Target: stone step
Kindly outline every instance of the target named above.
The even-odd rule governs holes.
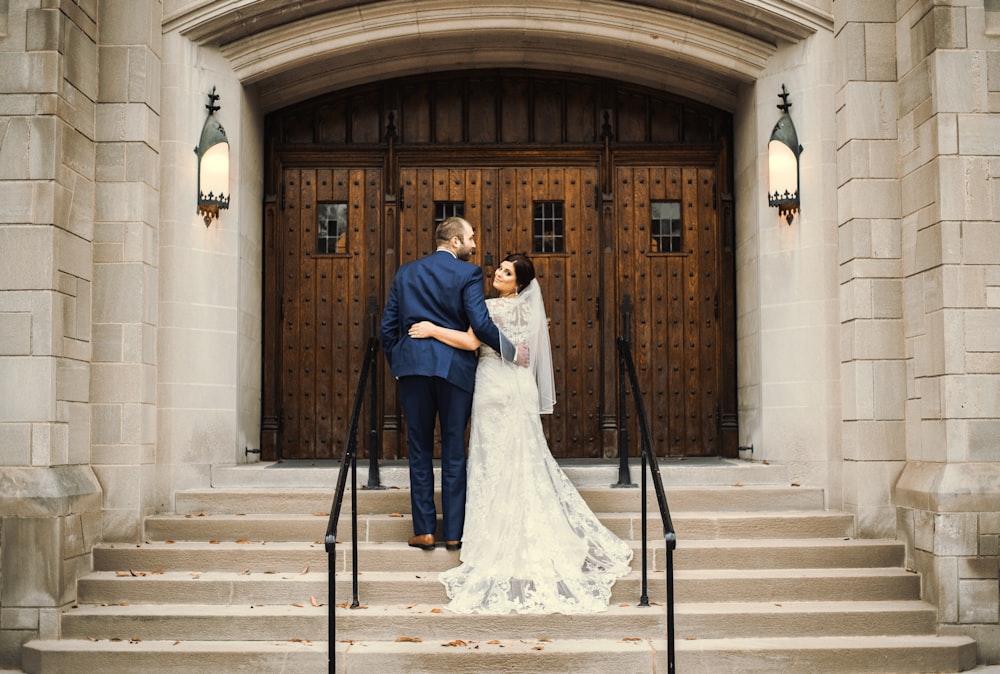
[[[241,543],[222,541],[217,544],[195,541],[161,542],[138,544],[99,544],[93,549],[94,571],[180,571],[193,572],[222,571],[239,572],[249,568],[254,573],[277,572],[326,571],[329,557],[321,543],[267,542]],[[755,569],[897,567],[902,565],[905,551],[902,543],[893,540],[817,539],[801,539],[681,540],[674,554],[675,570],[728,569],[747,571]],[[358,566],[362,572],[388,571],[438,572],[459,564],[459,554],[439,547],[433,551],[424,551],[409,547],[403,542],[358,543]],[[650,540],[648,552],[651,570],[665,570],[665,547],[663,541]],[[350,570],[352,561],[352,550],[349,544],[339,544],[334,554],[337,570]],[[639,542],[631,541],[632,548],[639,556]],[[638,558],[632,565],[638,569]]]
[[[73,639],[207,640],[225,641],[246,639],[248,634],[266,642],[295,639],[321,640],[327,637],[327,607],[305,598],[292,604],[207,605],[203,604],[77,605],[62,614],[62,637]],[[665,614],[661,604],[647,607],[613,604],[605,613],[577,615],[457,615],[436,604],[405,603],[361,605],[365,608],[349,609],[338,601],[336,624],[338,638],[382,640],[411,637],[426,639],[559,638],[587,638],[591,636],[655,638],[665,633]],[[860,636],[934,634],[936,609],[923,601],[744,602],[678,603],[675,608],[677,640],[724,638],[737,634],[745,637]]]
[[[201,513],[224,514],[307,514],[331,511],[334,489],[258,489],[195,489],[176,493],[174,511],[180,515]],[[790,510],[822,510],[824,506],[823,490],[816,488],[761,485],[726,485],[694,487],[667,487],[665,491],[671,512],[711,511]],[[641,494],[639,489],[614,489],[584,486],[578,489],[593,511],[606,512],[638,512],[641,508]],[[358,512],[364,514],[411,513],[409,488],[396,487],[380,490],[358,489]],[[659,508],[654,493],[650,488],[647,493],[647,507],[650,514],[656,516]],[[351,493],[348,489],[342,508],[347,513],[351,506]],[[435,499],[440,510],[440,490],[436,490]]]
[[[753,602],[679,603],[674,607],[677,640],[723,638],[736,634],[746,637],[914,635],[934,633],[936,612],[933,606],[918,600],[874,602],[832,601],[808,602]],[[428,638],[486,639],[499,637],[526,638],[545,636],[553,638],[574,638],[577,629],[585,625],[592,630],[579,636],[598,634],[618,638],[646,636],[650,630],[665,630],[665,614],[660,601],[658,606],[646,608],[612,605],[608,612],[586,616],[541,616],[519,615],[501,616],[455,615],[442,608],[440,613],[431,613],[437,606],[426,604],[388,605],[368,605],[365,610],[337,609],[337,632],[349,638],[385,640],[405,636]]]
[[[64,612],[61,623],[63,639],[203,640],[212,641],[245,640],[249,634],[261,641],[278,641],[294,639],[325,640],[328,634],[327,605],[314,606],[308,597],[302,601],[284,605],[253,604],[247,605],[78,605]],[[535,615],[475,616],[453,614],[431,604],[402,603],[397,605],[373,605],[360,609],[348,609],[345,604],[338,604],[336,622],[337,638],[395,639],[399,637],[444,638],[495,638],[499,635],[514,639],[544,636],[585,639],[595,634],[607,634],[610,626],[622,637],[656,638],[664,633],[665,615],[662,607],[611,606],[604,613],[577,615]]]
[[[472,640],[462,643],[437,639],[417,642],[375,641],[337,642],[334,671],[357,673],[409,672],[416,674],[449,673],[472,674],[487,671],[576,672],[654,672],[666,670],[666,641],[658,639],[629,639],[543,640],[535,638]],[[905,636],[854,637],[753,638],[688,640],[676,642],[676,669],[687,674],[717,674],[721,672],[913,672],[957,672],[975,668],[975,642],[966,637]],[[24,651],[25,674],[76,674],[87,671],[99,671],[103,674],[132,674],[137,671],[211,671],[215,674],[255,672],[261,674],[295,672],[299,674],[321,674],[328,671],[327,641],[256,641],[212,642],[168,640],[154,641],[63,640],[29,642]]]
[[[212,470],[212,487],[222,489],[282,488],[295,489],[330,489],[337,484],[340,464],[336,459],[299,461],[255,462],[236,465],[213,465]],[[664,487],[681,486],[757,485],[790,486],[787,467],[759,462],[711,457],[659,458],[658,467]],[[560,467],[575,485],[605,487],[619,482],[619,464],[617,460],[559,459]],[[380,483],[385,486],[409,487],[408,464],[404,461],[383,461],[379,467]],[[367,485],[369,469],[367,460],[359,460],[357,464],[357,485]],[[633,485],[641,482],[641,467],[639,459],[629,459],[629,474]],[[434,467],[436,485],[440,483],[440,467]]]
[[[666,641],[659,639],[599,639],[571,640],[530,638],[473,640],[462,643],[437,639],[418,642],[374,641],[337,642],[335,660],[335,672],[367,673],[405,672],[424,674],[443,672],[470,674],[486,671],[579,672],[653,672],[666,670]],[[905,636],[853,637],[751,638],[685,640],[676,642],[676,669],[687,674],[717,674],[721,672],[927,672],[959,672],[976,667],[975,642],[965,637]],[[215,674],[254,672],[260,674],[281,673],[320,674],[328,671],[328,644],[324,641],[253,641],[213,642],[168,640],[154,641],[63,640],[29,642],[24,651],[23,669],[26,674],[74,674],[95,670],[107,674],[132,674],[137,671],[211,671]]]
[[[150,540],[180,540],[319,541],[323,539],[328,521],[328,514],[318,511],[311,515],[291,514],[212,514],[204,513],[183,515],[169,514],[149,516],[145,521],[145,539]],[[676,512],[671,517],[679,539],[844,537],[853,535],[854,519],[850,514],[833,511],[776,511],[737,512],[722,511],[718,512]],[[358,541],[404,541],[413,533],[410,515],[389,513],[358,515]],[[638,513],[598,513],[599,519],[618,536],[625,539],[641,538],[642,518]],[[663,539],[663,528],[658,516],[647,521],[647,536],[651,539]],[[343,514],[337,525],[338,540],[349,540],[351,536],[350,518]]]
[[[152,574],[144,572],[107,571],[90,573],[78,581],[78,604],[108,604],[124,602],[135,604],[189,603],[230,605],[247,604],[286,604],[316,601],[328,603],[328,578],[324,570],[287,573],[254,573],[249,568],[239,572],[167,572]],[[812,569],[729,571],[675,571],[675,597],[677,602],[719,602],[814,601],[835,599],[839,601],[919,599],[919,576],[899,569]],[[401,601],[445,605],[448,600],[435,572],[428,573],[367,571],[358,575],[359,595],[364,603],[397,603]],[[633,571],[615,584],[610,603],[637,602],[641,595],[641,570],[633,564]],[[647,579],[647,594],[650,600],[663,602],[665,597],[665,573],[649,572]],[[337,576],[336,598],[341,602],[352,596],[352,575],[341,571]]]

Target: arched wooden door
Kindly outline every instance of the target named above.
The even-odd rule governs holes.
[[[436,221],[460,213],[478,229],[478,263],[487,279],[507,252],[527,252],[535,260],[548,308],[557,379],[557,411],[544,422],[553,453],[558,457],[611,458],[616,450],[618,389],[615,340],[624,327],[620,306],[627,295],[634,308],[629,324],[656,453],[662,456],[736,455],[735,311],[730,114],[665,92],[600,79],[566,74],[506,70],[440,73],[376,83],[306,101],[268,115],[265,219],[262,426],[262,459],[341,457],[366,340],[372,335],[397,266],[433,250]],[[379,449],[386,460],[405,457],[404,422],[396,404],[394,383],[380,357]],[[638,439],[632,415],[632,454]]]
[[[510,252],[526,252],[533,260],[544,294],[549,317],[558,402],[553,413],[542,418],[554,456],[593,457],[601,456],[599,420],[601,347],[597,323],[600,282],[599,268],[593,263],[599,247],[598,208],[598,175],[596,167],[550,166],[453,168],[411,167],[400,170],[399,264],[405,263],[433,251],[435,225],[447,216],[458,214],[471,221],[477,232],[477,255],[471,260],[483,267],[487,297],[493,295],[490,279],[499,262]],[[389,421],[383,444],[388,454],[405,457],[404,424],[395,400],[393,381],[384,377],[388,386],[385,413]]]

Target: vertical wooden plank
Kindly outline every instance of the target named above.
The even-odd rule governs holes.
[[[699,441],[700,437],[699,406],[700,368],[699,330],[698,271],[698,258],[695,252],[699,222],[697,170],[692,168],[685,168],[683,172],[683,202],[682,207],[685,217],[685,234],[690,237],[689,243],[686,247],[687,256],[685,261],[684,278],[684,325],[683,348],[685,368],[685,455],[700,455]]]
[[[697,253],[699,260],[700,328],[700,348],[701,380],[699,388],[701,393],[701,453],[715,455],[719,453],[718,433],[719,427],[718,351],[720,336],[718,332],[717,308],[719,299],[716,260],[719,254],[718,231],[714,200],[715,188],[715,177],[713,169],[701,169],[698,173],[699,195],[699,246]]]
[[[299,338],[298,322],[299,308],[298,286],[300,257],[299,229],[301,197],[300,171],[289,170],[284,173],[284,183],[286,194],[285,212],[283,220],[284,256],[282,350],[281,356],[282,364],[281,439],[278,458],[294,457],[298,444],[299,352],[298,348]]]
[[[667,410],[669,455],[684,455],[685,417],[684,372],[685,366],[683,345],[684,327],[683,277],[685,265],[685,254],[668,255],[666,259],[666,340],[665,347],[667,351]],[[664,195],[666,200],[681,201],[683,196],[682,189],[682,170],[677,167],[668,167],[664,173]],[[685,228],[682,232],[682,244],[690,239]]]

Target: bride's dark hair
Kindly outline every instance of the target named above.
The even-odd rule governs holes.
[[[514,253],[507,256],[504,261],[510,261],[514,266],[517,290],[520,294],[535,277],[535,271],[534,266],[530,258],[524,253]]]

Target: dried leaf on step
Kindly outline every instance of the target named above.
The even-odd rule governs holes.
[[[299,607],[299,608],[304,607],[303,604],[299,603],[292,603],[292,606]]]
[[[400,489],[400,487],[395,485],[391,486],[390,485],[389,489]]]
[[[783,605],[780,603],[774,603],[775,606],[781,607]]]
[[[642,638],[634,637],[626,637],[622,639],[622,641],[627,642],[639,642],[643,640]]]
[[[130,643],[140,643],[142,640],[140,638],[134,637],[130,639]]]
[[[296,638],[292,638],[288,641],[290,641],[294,643],[304,643],[308,644],[312,642],[311,641],[306,639]]]
[[[342,602],[344,603],[337,603],[336,605],[337,607],[346,609],[348,607],[348,603],[346,602]]]
[[[150,572],[151,574],[156,575],[163,575],[165,572],[161,569],[157,569],[159,570],[154,570]]]
[[[533,645],[532,650],[539,651],[544,650],[544,647],[542,646],[534,646]]]
[[[695,637],[685,637],[685,640],[693,641],[698,639]]]
[[[493,645],[499,644],[501,642],[498,640],[491,640],[485,643]]]
[[[741,487],[744,485],[741,483],[737,483],[739,482],[731,484],[734,487]]]
[[[413,603],[406,606],[404,608],[411,609],[417,605],[418,604]]]
[[[198,579],[201,577],[201,573],[192,572],[188,574],[194,579]]]
[[[543,637],[538,639],[539,642],[547,643],[551,643],[552,641],[552,639]]]
[[[761,463],[764,465],[769,465],[769,461],[765,460],[764,459]]]
[[[254,541],[246,539],[239,539],[235,541],[238,544],[247,544],[254,543],[257,541]]]
[[[659,602],[654,601],[650,601],[650,605],[657,606],[662,606],[663,604]]]
[[[317,607],[321,606],[321,605],[314,596],[310,596],[310,601],[312,606]]]
[[[148,574],[145,572],[137,572],[131,569],[130,568],[129,573],[134,577],[144,577]]]
[[[238,573],[240,574],[238,575],[249,575],[251,574],[251,570],[248,568],[247,568]]]
[[[174,644],[171,644],[175,646],[180,644],[180,642],[179,640],[172,643]]]
[[[88,641],[94,642],[98,641],[97,638],[90,636],[87,637]]]
[[[324,517],[329,517],[330,513],[321,511],[316,511],[312,514],[315,516]]]
[[[308,566],[307,566],[302,569],[301,574],[305,574],[308,573],[310,567]]]
[[[432,613],[441,613],[442,611],[442,609],[438,608],[433,608],[429,611]]]
[[[274,570],[268,570],[263,573],[267,574],[277,574],[278,572]]]
[[[346,639],[342,640],[339,640],[340,643],[346,643],[352,645],[355,643],[354,640],[350,639]]]
[[[115,573],[116,577],[128,577],[131,575],[127,572],[121,571],[119,571]]]
[[[415,637],[397,637],[395,642],[403,642],[422,643],[422,639]]]
[[[169,539],[164,542],[167,544],[174,544],[175,542],[176,541],[172,540]]]
[[[392,513],[389,513],[388,517],[395,517],[400,518],[404,517],[404,515],[400,513],[396,512]]]
[[[447,643],[441,645],[447,647],[452,647],[469,646],[466,642],[457,639]]]
[[[109,639],[109,641],[114,642],[119,642],[124,641],[120,638],[116,637],[113,637]]]
[[[796,487],[802,486],[798,483],[790,483],[792,484],[789,486]]]
[[[631,604],[626,602],[625,602],[617,604],[620,607],[626,607],[631,606]]]
[[[212,540],[211,539],[210,544],[216,545],[214,544],[219,544],[219,541],[217,540]]]
[[[125,601],[124,601],[117,604],[119,606],[128,606],[130,605],[129,602]]]

